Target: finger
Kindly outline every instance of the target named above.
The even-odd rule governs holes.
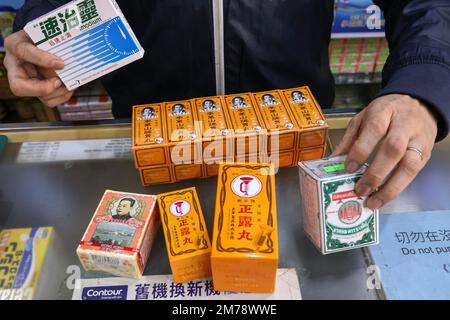
[[[25,32],[21,31],[16,33],[5,39],[5,49],[8,51],[6,52],[11,54],[20,60],[31,63],[38,66],[55,69],[60,69],[64,68],[64,64],[63,60],[56,56],[42,50],[36,47],[31,41],[28,37]]]
[[[73,92],[69,92],[61,96],[54,98],[51,99],[39,98],[45,105],[52,108],[62,104],[68,101],[72,96]]]
[[[358,137],[349,150],[345,165],[347,172],[353,173],[360,168],[368,159],[380,141],[383,139],[387,132],[391,121],[391,114],[385,109],[379,108],[379,110],[366,112],[362,121]]]
[[[417,152],[407,151],[392,175],[385,184],[381,187],[379,191],[374,194],[368,199],[367,204],[368,207],[373,210],[380,208],[398,196],[413,180],[425,165],[429,158],[425,153],[423,162]]]
[[[43,78],[47,78],[47,79],[55,77],[58,77],[57,72],[56,74],[55,70],[41,67],[37,67],[38,72],[42,75]]]
[[[335,148],[332,153],[331,156],[335,156],[344,154],[348,153],[348,151],[356,139],[357,139],[358,133],[360,126],[362,117],[360,113],[359,115],[357,115],[351,120],[343,137],[339,143]]]
[[[5,66],[8,70],[7,74],[11,92],[17,96],[42,96],[51,94],[57,88],[61,87],[62,83],[58,78],[45,79],[31,78],[29,77],[35,75],[29,63],[18,64],[7,54],[5,58]]]
[[[410,136],[406,131],[404,123],[399,123],[398,121],[392,123],[386,136],[381,145],[379,150],[376,155],[374,160],[356,185],[356,191],[359,196],[368,196],[379,187],[404,156],[409,142]]]
[[[65,95],[69,93],[70,92],[65,86],[61,86],[61,87],[55,90],[55,91],[48,95],[44,96],[41,97],[44,99],[49,100],[57,98]]]
[[[39,75],[38,71],[37,71],[35,66],[29,63],[23,63],[22,66],[26,72],[29,78],[33,78],[38,79],[40,78]]]
[[[44,96],[49,95],[61,86],[63,84],[59,78],[46,79],[42,80],[29,78],[28,75],[24,76],[21,72],[8,72],[8,78],[10,86],[11,91],[17,96],[25,97],[28,96]],[[26,74],[25,70],[21,71]]]

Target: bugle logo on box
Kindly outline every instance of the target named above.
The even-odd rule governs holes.
[[[177,217],[181,217],[187,215],[190,211],[191,207],[189,203],[187,201],[183,200],[179,200],[174,202],[173,202],[170,207],[170,211],[173,215]]]
[[[257,177],[250,175],[240,175],[233,180],[231,186],[233,193],[241,197],[248,198],[254,197],[258,195],[262,190],[262,186],[261,182]]]

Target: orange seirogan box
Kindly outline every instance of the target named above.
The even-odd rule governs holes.
[[[224,98],[225,105],[228,113],[234,130],[235,140],[235,155],[239,155],[241,156],[247,154],[258,153],[264,143],[264,139],[268,138],[263,132],[265,129],[264,123],[257,110],[250,93],[241,93],[243,94],[226,95]]]
[[[299,128],[295,121],[293,115],[289,112],[289,107],[285,106],[284,100],[282,98],[281,92],[275,90],[269,91],[254,93],[252,95],[255,105],[257,106],[263,120],[268,131],[268,152],[277,152],[281,151],[292,150],[296,148],[297,138],[299,132]],[[275,144],[272,148],[272,142],[276,138],[278,138],[278,145]]]
[[[211,252],[211,246],[209,237],[201,208],[195,188],[190,188],[158,195],[158,201],[170,265],[172,270],[174,281],[180,283],[209,276],[211,273],[210,258]]]
[[[135,106],[133,110],[133,150],[136,166],[139,170],[143,186],[211,176],[219,169],[217,163],[225,161],[272,163],[281,167],[294,165],[299,161],[318,159],[324,155],[326,148],[326,140],[328,127],[320,108],[308,87],[301,87],[292,89],[267,91],[258,93],[246,93],[223,96],[216,96],[156,104]]]
[[[234,155],[232,131],[233,132],[230,120],[221,96],[212,96],[214,97],[209,97],[194,99],[194,108],[201,127],[199,130],[202,138],[202,156],[203,160],[214,159],[218,158],[223,159]]]
[[[134,278],[138,279],[142,276],[148,259],[159,223],[159,215],[156,209],[157,197],[152,195],[135,194],[106,190],[84,235],[77,249],[77,253],[82,265],[86,271],[91,271],[107,273],[118,276]]]
[[[281,91],[286,104],[290,109],[301,130],[297,145],[298,149],[310,148],[317,146],[324,145],[326,141],[328,126],[325,121],[325,119],[320,107],[312,94],[309,88],[305,86]]]
[[[276,274],[278,263],[278,236],[274,168],[274,164],[255,164],[236,163],[232,164],[221,164],[219,169],[216,200],[211,261],[214,289],[218,291],[227,291],[269,293],[275,291]]]
[[[197,119],[194,110],[192,100],[184,100],[165,103],[165,109],[166,115],[169,146],[169,156],[171,164],[190,164],[199,161],[201,154],[201,138],[196,123]]]
[[[133,143],[132,147],[136,168],[158,165],[163,165],[169,162],[168,157],[167,136],[164,106],[163,102],[162,104],[140,105],[133,107],[133,116],[132,127]]]

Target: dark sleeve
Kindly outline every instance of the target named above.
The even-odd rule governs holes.
[[[390,55],[383,71],[382,91],[379,96],[394,93],[407,94],[423,101],[435,115],[438,120],[438,132],[437,141],[444,139],[447,135],[449,130],[450,106],[450,0],[373,0],[384,10],[386,21],[386,37],[389,43]]]
[[[71,2],[68,0],[26,0],[25,4],[22,7],[17,13],[14,23],[13,30],[15,32],[23,29],[28,22],[33,20],[53,10],[66,3]]]

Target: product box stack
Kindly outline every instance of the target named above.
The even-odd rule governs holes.
[[[93,97],[75,97],[71,99],[67,102],[57,107],[62,121],[72,121],[95,120],[102,120],[113,119],[112,108],[112,102],[109,96],[97,96]]]
[[[140,172],[143,185],[174,182],[188,179],[216,176],[220,162],[260,163],[273,163],[277,167],[295,166],[299,161],[323,158],[325,152],[328,127],[320,107],[308,87],[301,87],[292,89],[199,98],[188,100],[133,106],[133,151],[136,167]]]
[[[339,75],[351,76],[349,82],[362,81],[372,82],[375,76],[381,72],[389,54],[387,42],[384,38],[350,38],[348,39],[333,39],[330,44],[329,52],[330,58],[330,66],[333,74],[338,77],[337,81],[340,82]]]

